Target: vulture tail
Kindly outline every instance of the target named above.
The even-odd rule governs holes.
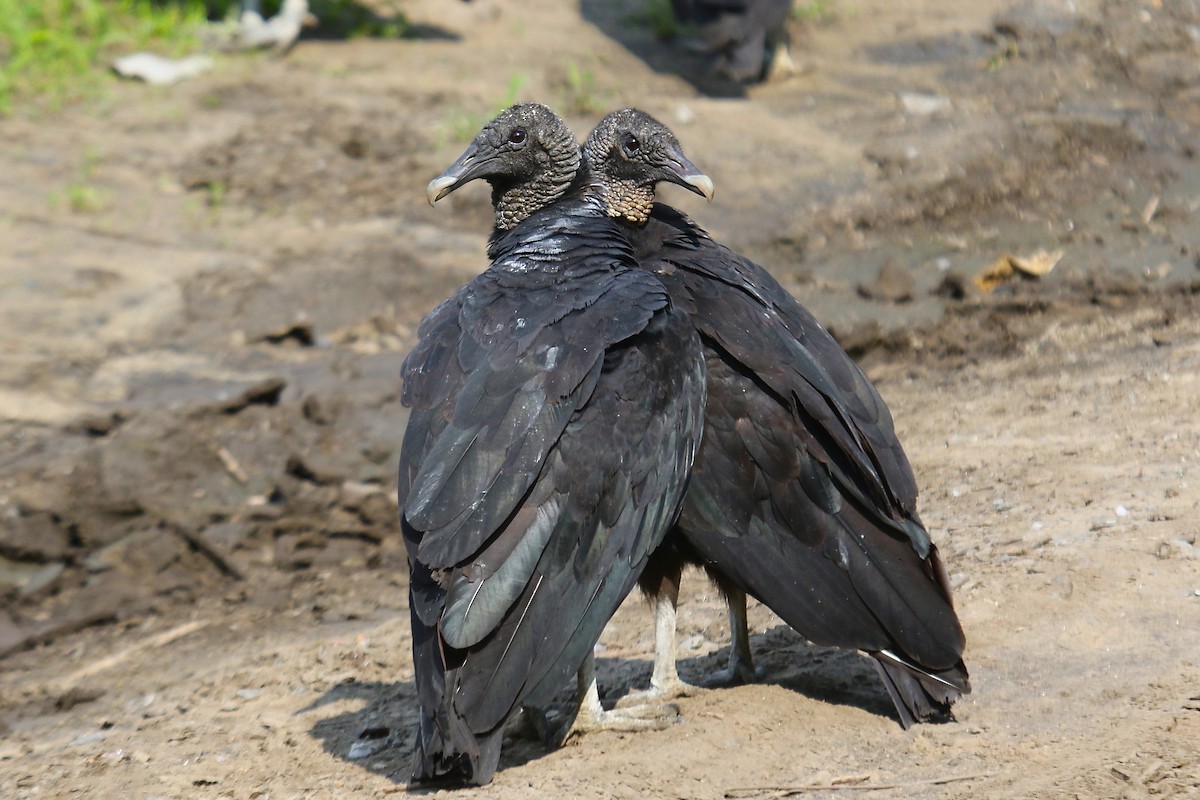
[[[965,666],[961,660],[952,668],[941,670],[931,670],[919,667],[888,650],[882,650],[869,653],[875,660],[878,671],[900,717],[902,727],[907,729],[918,722],[946,722],[954,720],[950,705],[963,694],[970,692],[969,677]]]

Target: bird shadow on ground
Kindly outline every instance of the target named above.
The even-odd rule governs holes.
[[[669,4],[653,0],[625,0],[619,3],[608,0],[580,0],[582,17],[647,64],[655,72],[677,75],[685,80],[701,93],[712,97],[737,98],[746,97],[746,88],[739,83],[719,77],[711,72],[709,56],[691,52],[684,44],[687,32],[675,27]],[[664,37],[668,32],[676,35]]]
[[[832,704],[850,706],[899,721],[889,697],[871,660],[855,651],[813,645],[787,626],[781,624],[770,630],[749,636],[755,664],[761,675],[756,684],[777,685],[815,700]],[[648,687],[653,665],[651,660],[608,659],[597,658],[597,677],[605,702],[614,702],[627,693]],[[704,656],[680,657],[677,663],[680,676],[685,682],[701,685],[727,666],[730,648],[726,646]]]
[[[416,689],[413,681],[342,683],[330,689],[297,713],[310,714],[329,706],[338,706],[337,713],[315,720],[309,734],[321,742],[324,750],[339,760],[359,763],[363,768],[403,785],[408,779],[418,717]],[[763,676],[758,683],[781,686],[818,701],[856,707],[873,714],[897,719],[891,703],[871,661],[856,652],[813,646],[786,626],[782,625],[751,637],[751,646]],[[652,659],[597,658],[597,678],[607,706],[629,692],[647,688],[652,670]],[[522,732],[515,724],[507,731],[499,769],[518,766],[546,755],[554,748]],[[705,656],[679,659],[680,676],[689,682],[700,683],[727,664],[727,646]],[[574,709],[574,686],[565,688],[550,708],[562,718]]]
[[[402,785],[408,783],[418,720],[418,702],[415,683],[411,681],[398,681],[393,683],[371,682],[338,684],[297,713],[311,714],[331,705],[338,706],[337,713],[314,720],[308,735],[321,742],[323,749],[336,759],[359,764],[363,768]],[[512,723],[506,733],[499,769],[511,768],[544,756],[554,748],[522,731],[518,723]],[[565,689],[555,706],[571,707],[574,691]]]
[[[317,719],[309,730],[309,735],[321,742],[324,750],[336,759],[357,763],[366,769],[402,784],[408,780],[418,717],[418,704],[415,683],[411,681],[390,682],[343,683],[333,687],[297,713],[305,716],[327,706],[338,705],[337,713]]]

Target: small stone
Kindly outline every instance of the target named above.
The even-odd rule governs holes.
[[[66,556],[70,545],[69,536],[65,525],[56,522],[54,516],[48,512],[35,511],[17,514],[4,522],[3,551],[7,555],[14,558],[23,558],[44,563],[63,560]]]
[[[1172,265],[1168,262],[1163,262],[1154,267],[1148,267],[1143,270],[1143,278],[1149,282],[1155,282],[1164,280],[1169,277],[1172,271]]]
[[[65,565],[62,561],[47,565],[30,577],[19,589],[20,594],[27,597],[37,595],[52,585],[65,569]]]
[[[926,116],[948,111],[953,107],[949,98],[939,95],[927,93],[903,92],[897,95],[902,108],[906,113],[921,116]]]
[[[356,481],[346,481],[341,485],[339,500],[344,507],[351,510],[358,510],[367,499],[374,495],[382,494],[384,488],[379,484]]]
[[[91,733],[81,735],[72,740],[68,746],[83,746],[97,743],[103,741],[105,737],[105,732],[96,731]]]
[[[7,612],[0,610],[0,656],[20,647],[25,643],[27,635],[12,619]]]
[[[355,742],[350,747],[347,754],[347,758],[351,760],[356,760],[368,757],[378,751],[377,743],[373,742]]]
[[[153,693],[149,693],[131,700],[124,705],[127,711],[135,713],[144,711],[154,704],[157,696]]]
[[[880,269],[875,282],[860,284],[857,288],[859,295],[867,299],[898,304],[911,302],[915,294],[915,287],[912,277],[905,271],[889,260]]]

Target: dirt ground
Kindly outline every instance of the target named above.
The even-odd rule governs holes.
[[[120,84],[102,99],[58,112],[0,119],[0,619],[0,798],[277,798],[382,797],[404,789],[415,719],[403,552],[396,529],[393,472],[405,423],[397,371],[421,315],[486,264],[487,191],[464,190],[430,210],[422,189],[511,96],[550,103],[583,135],[607,109],[637,104],[669,123],[717,186],[716,203],[664,190],[719,238],[767,265],[862,361],[890,404],[922,487],[921,511],[950,568],[975,691],[956,707],[957,723],[901,730],[871,666],[862,656],[810,647],[758,605],[750,615],[762,683],[681,699],[681,722],[659,733],[586,736],[555,752],[512,736],[494,784],[463,796],[641,798],[807,797],[1076,798],[1200,797],[1200,224],[1200,4],[1187,1],[836,0],[822,17],[794,25],[794,77],[739,93],[708,79],[698,56],[654,38],[638,0],[408,1],[401,5],[421,36],[399,41],[304,41],[286,58],[222,56],[213,73],[166,90]],[[648,682],[652,649],[651,612],[632,596],[607,628],[599,646],[601,687],[611,700]],[[728,634],[720,600],[700,575],[687,575],[680,617],[681,672],[694,680],[723,665]],[[1051,273],[982,291],[972,278],[999,259],[1062,250]]]

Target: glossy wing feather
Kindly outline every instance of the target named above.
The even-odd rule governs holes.
[[[676,304],[690,313],[704,343],[709,388],[704,437],[677,529],[709,569],[761,600],[803,635],[816,643],[863,649],[877,657],[904,724],[948,711],[948,701],[970,688],[961,658],[964,642],[937,553],[915,512],[917,489],[909,463],[896,437],[888,409],[869,380],[812,316],[760,267],[717,244],[680,213],[659,204],[648,226],[633,239],[643,266],[661,277]]]
[[[578,666],[676,516],[701,432],[705,376],[699,341],[687,320],[672,309],[660,281],[632,267],[628,244],[609,220],[578,218],[560,207],[493,243],[493,267],[456,296],[456,312],[441,306],[422,329],[422,344],[406,362],[406,399],[413,407],[401,462],[403,525],[410,563],[414,652],[422,710],[421,736],[414,759],[414,783],[446,778],[473,783],[486,783],[495,767],[503,724],[529,695],[551,695]]]

